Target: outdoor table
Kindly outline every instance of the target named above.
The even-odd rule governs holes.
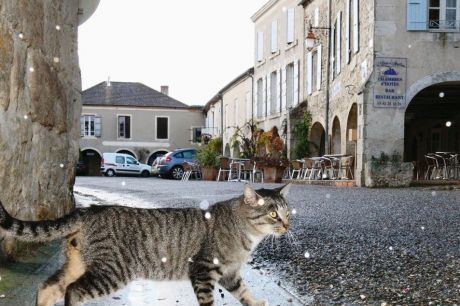
[[[245,161],[249,161],[251,159],[235,158],[230,158],[230,168],[232,164],[237,164],[237,178],[235,179],[231,179],[228,181],[235,182],[249,182],[246,180],[242,180],[241,177],[241,171]]]

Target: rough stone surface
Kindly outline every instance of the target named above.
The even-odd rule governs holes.
[[[409,162],[401,163],[393,163],[379,164],[372,162],[366,162],[365,167],[365,183],[367,187],[409,187],[412,180],[413,174],[413,164]]]
[[[74,181],[74,165],[78,155],[78,119],[81,109],[80,91],[81,83],[77,51],[78,1],[65,1],[49,0],[39,1],[17,0],[1,0],[0,6],[0,198],[9,211],[19,218],[31,220],[43,218],[55,218],[68,212],[73,208],[72,189]]]

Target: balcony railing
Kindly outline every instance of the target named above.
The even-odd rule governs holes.
[[[433,31],[460,31],[460,20],[430,20],[429,23],[429,29]]]

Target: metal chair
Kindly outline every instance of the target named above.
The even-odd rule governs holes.
[[[260,182],[263,183],[264,183],[264,176],[263,169],[262,169],[258,166],[257,162],[254,162],[253,167],[253,176],[252,174],[253,179],[253,183],[255,182],[256,178],[256,176],[259,176],[260,178]]]
[[[345,172],[344,178],[348,179],[348,172],[350,173],[351,177],[351,179],[354,179],[353,168],[354,157],[352,156],[344,156],[346,157],[341,157],[340,166],[341,170]]]
[[[308,177],[309,180],[311,178],[309,177],[312,171],[313,167],[313,162],[312,160],[308,158],[304,158],[304,163],[303,161],[302,167],[301,178],[305,180]]]
[[[427,154],[425,156],[425,160],[427,165],[427,169],[425,175],[425,180],[429,180],[433,179],[433,176],[437,173],[438,169],[438,163],[436,158]]]
[[[296,178],[299,179],[300,179],[301,176],[302,166],[303,163],[301,161],[297,160],[292,160],[291,163],[292,169],[290,175],[290,179],[293,179],[295,175],[296,174],[297,174]]]
[[[215,180],[218,181],[220,180],[221,172],[224,176],[226,172],[227,174],[227,180],[231,179],[230,178],[231,169],[230,168],[230,161],[228,157],[226,157],[222,156],[221,158],[220,156],[220,166],[217,179]]]

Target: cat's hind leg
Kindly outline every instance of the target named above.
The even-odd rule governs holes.
[[[82,260],[78,240],[78,235],[73,235],[66,241],[65,262],[63,266],[44,282],[37,294],[36,305],[39,306],[51,306],[56,304],[60,300],[64,298],[65,292],[68,285],[78,279],[85,271],[85,266]]]
[[[249,291],[244,284],[238,271],[224,275],[219,281],[219,284],[223,286],[227,290],[237,299],[245,306],[268,306],[268,302],[264,300],[255,300]]]
[[[117,278],[112,266],[108,263],[104,264],[99,262],[98,264],[89,266],[82,276],[68,286],[65,295],[65,306],[74,306],[79,305],[87,300],[108,295],[116,291],[126,284]]]
[[[195,294],[198,300],[200,306],[214,306],[214,298],[213,294],[216,282],[222,277],[222,273],[219,267],[215,265],[209,263],[197,264],[194,263],[190,270],[189,275]]]

